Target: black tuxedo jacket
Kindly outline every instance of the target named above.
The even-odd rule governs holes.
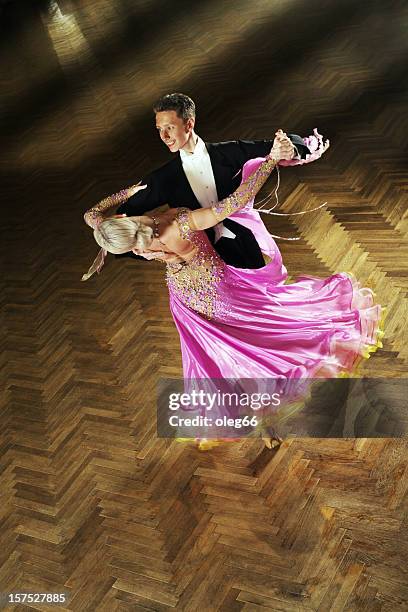
[[[192,210],[202,208],[194,195],[183,169],[179,153],[173,159],[142,179],[142,184],[146,184],[147,188],[140,191],[119,206],[117,210],[118,214],[124,213],[128,216],[138,216],[167,203],[170,207],[185,207]],[[239,185],[241,181],[241,170],[244,163],[250,159],[258,157],[265,157],[271,149],[273,141],[269,140],[255,141],[247,141],[240,140],[218,143],[206,143],[212,166],[219,201],[231,194]],[[265,264],[259,246],[250,230],[231,219],[226,219],[222,223],[236,235],[236,239],[220,238],[214,245],[214,230],[210,228],[207,233],[214,247],[226,263],[241,268],[259,268]],[[289,135],[303,157],[307,150],[299,136]],[[115,257],[127,256],[140,258],[130,252]]]

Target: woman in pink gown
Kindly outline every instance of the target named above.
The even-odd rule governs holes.
[[[243,168],[242,183],[236,192],[210,209],[193,210],[178,209],[153,217],[137,217],[142,226],[151,225],[152,233],[148,247],[167,251],[166,279],[170,298],[170,307],[180,338],[184,379],[188,381],[200,379],[276,379],[287,382],[292,379],[321,378],[351,375],[360,360],[380,346],[382,307],[374,303],[373,291],[362,287],[350,273],[340,272],[323,279],[305,275],[286,285],[287,275],[279,249],[262,224],[253,224],[246,212],[251,210],[255,196],[276,164],[271,150],[271,156],[248,161]],[[226,264],[215,251],[203,230],[228,216],[249,226],[270,261],[261,269],[239,269]],[[107,251],[120,252],[112,237],[100,235],[101,205],[85,213],[85,220],[94,227],[96,241]],[[135,244],[136,230],[132,244],[120,245],[123,253]],[[211,447],[211,443],[199,440],[199,448]],[[288,159],[280,165],[294,165],[295,160]],[[324,150],[318,148],[314,158],[319,157]],[[178,255],[178,263],[171,260],[174,252]],[[139,245],[135,252],[147,249]],[[122,219],[114,219],[119,226]]]

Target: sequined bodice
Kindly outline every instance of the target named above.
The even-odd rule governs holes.
[[[212,247],[204,231],[194,231],[190,229],[188,222],[189,209],[181,208],[175,217],[182,238],[188,240],[196,247],[196,251],[191,260],[182,264],[168,263],[166,270],[166,281],[170,291],[175,293],[187,306],[211,319],[220,312],[221,304],[218,299],[218,286],[224,275],[226,265]]]

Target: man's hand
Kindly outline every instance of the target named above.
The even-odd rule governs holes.
[[[270,152],[271,157],[278,161],[285,159],[285,160],[289,160],[293,158],[295,154],[295,149],[293,143],[281,129],[276,132],[275,137],[272,148]]]

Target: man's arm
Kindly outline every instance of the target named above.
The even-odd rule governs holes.
[[[236,143],[239,149],[239,152],[242,157],[242,166],[247,160],[259,157],[266,157],[269,153],[273,145],[273,140],[248,141],[244,140],[237,140]]]
[[[246,140],[237,140],[230,143],[225,143],[226,145],[230,144],[234,146],[235,152],[239,160],[241,167],[247,160],[259,157],[266,157],[272,148],[273,140],[248,141]],[[310,154],[310,150],[305,145],[302,138],[295,134],[286,134],[295,147],[295,152],[299,154],[301,158],[306,158],[306,154]],[[227,149],[226,152],[228,156]]]

